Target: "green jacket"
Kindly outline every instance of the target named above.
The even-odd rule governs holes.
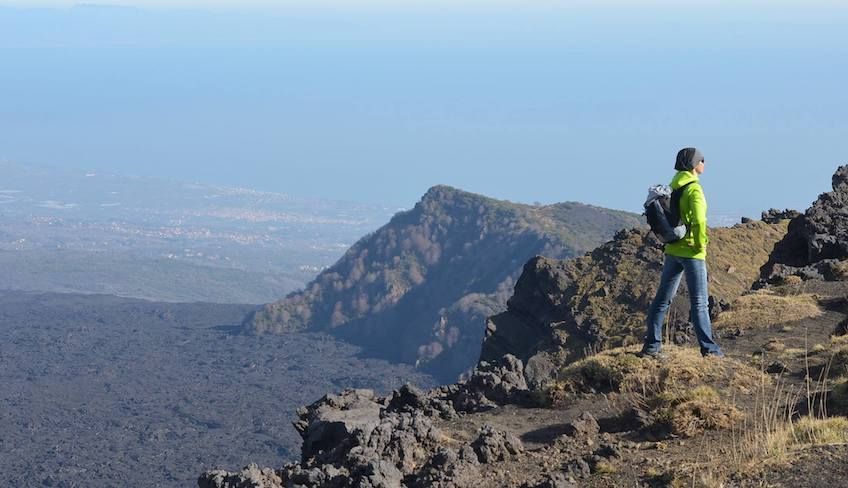
[[[683,190],[680,200],[680,210],[681,222],[687,225],[687,232],[683,239],[665,245],[665,253],[674,256],[705,260],[706,256],[707,245],[709,241],[707,233],[707,206],[703,191],[696,174],[690,171],[679,171],[672,180],[670,185],[673,191],[691,182],[695,182]]]

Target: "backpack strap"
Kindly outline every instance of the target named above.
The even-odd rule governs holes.
[[[691,181],[675,190],[673,190],[670,199],[670,207],[669,211],[671,212],[673,225],[675,226],[679,225],[680,221],[680,200],[683,192],[687,187],[696,181]]]

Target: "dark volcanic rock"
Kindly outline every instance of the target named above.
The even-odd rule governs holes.
[[[557,369],[557,365],[551,358],[549,354],[542,353],[533,355],[528,361],[524,369],[524,375],[529,389],[535,391],[540,391],[553,381]]]
[[[388,487],[458,486],[471,486],[480,476],[478,464],[502,461],[523,452],[522,442],[514,435],[489,427],[482,428],[473,442],[454,448],[446,448],[439,443],[445,437],[434,424],[435,419],[456,417],[456,411],[474,412],[496,407],[500,404],[525,400],[527,391],[522,362],[513,356],[506,356],[497,361],[482,362],[467,381],[424,392],[408,384],[385,397],[376,396],[371,390],[346,390],[339,394],[331,394],[298,411],[299,418],[293,425],[303,439],[301,462],[287,465],[277,471],[249,469],[237,473],[211,471],[202,475],[198,482],[202,488],[247,487],[262,475],[271,480],[271,474],[280,478],[282,485],[308,488],[327,487]],[[269,488],[278,486],[263,480],[257,487]]]
[[[507,403],[513,399],[517,393],[527,391],[527,385],[524,377],[522,361],[512,355],[507,354],[498,361],[481,361],[466,384],[467,388],[482,392],[490,400],[500,404]]]
[[[766,211],[762,212],[761,220],[768,223],[777,223],[781,220],[791,220],[801,215],[799,211],[791,209],[780,210],[772,208]]]
[[[377,426],[381,405],[377,403],[378,399],[371,390],[347,390],[338,395],[330,394],[309,406],[298,410],[299,419],[293,425],[303,439],[301,457],[304,462],[314,461],[337,462],[343,454],[352,447],[351,443],[369,435]]]
[[[440,433],[433,425],[431,419],[425,415],[417,412],[413,414],[401,413],[385,413],[371,435],[363,439],[363,443],[350,451],[368,461],[372,461],[376,458],[390,460],[405,474],[409,474],[424,463],[434,449],[439,439]]]
[[[796,216],[790,223],[787,235],[777,244],[769,260],[761,269],[760,280],[756,286],[760,287],[770,284],[780,284],[788,276],[798,276],[804,280],[814,279],[837,280],[845,279],[845,272],[840,262],[848,257],[848,164],[837,169],[832,179],[832,191],[820,195],[804,214]]]
[[[719,316],[723,312],[729,310],[731,304],[726,300],[722,299],[718,299],[714,296],[710,295],[708,302],[709,316],[711,321],[715,321]]]
[[[445,419],[451,419],[456,417],[457,413],[454,408],[452,399],[459,389],[460,385],[446,385],[427,392],[423,392],[410,384],[406,384],[393,392],[388,401],[387,412],[403,412],[410,413],[419,412],[431,417],[437,417]]]
[[[279,474],[269,468],[260,469],[257,465],[251,464],[237,473],[231,473],[221,470],[216,470],[205,473],[198,478],[198,488],[283,488],[282,479]]]
[[[521,488],[575,488],[578,486],[575,480],[564,473],[555,473],[544,476],[546,477],[537,483],[525,483]]]
[[[766,369],[766,372],[772,374],[778,374],[791,372],[784,362],[776,360],[770,363]]]
[[[583,439],[590,439],[596,437],[600,431],[600,426],[595,417],[589,412],[583,412],[580,416],[566,425],[565,434],[571,437]]]
[[[456,415],[451,403],[459,403],[472,412],[487,406],[510,401],[526,389],[521,361],[509,356],[497,362],[481,364],[467,382],[438,388],[425,393],[407,384],[387,397],[379,397],[369,390],[347,390],[337,395],[327,395],[313,404],[298,411],[299,417],[294,426],[303,439],[301,463],[287,465],[278,471],[264,470],[252,467],[241,472],[211,471],[202,475],[198,482],[202,488],[247,487],[259,479],[264,483],[256,487],[268,488],[277,487],[264,479],[281,480],[280,486],[317,487],[349,487],[454,486],[460,481],[466,486],[472,485],[475,477],[479,478],[478,464],[501,461],[524,451],[521,442],[513,435],[487,427],[482,429],[474,441],[456,449],[448,449],[438,443],[444,436],[432,422],[437,417],[448,418]]]
[[[835,332],[834,330],[834,335],[839,336],[845,335],[848,334],[848,319],[845,319],[840,322],[836,327]]]
[[[388,407],[388,411],[405,411],[410,412],[418,410],[422,410],[428,405],[428,396],[424,392],[410,384],[406,384],[392,394]]]
[[[537,352],[558,347],[564,344],[568,334],[558,326],[570,318],[574,321],[567,302],[568,292],[573,286],[573,281],[569,274],[569,264],[563,261],[537,256],[526,263],[523,272],[516,285],[514,295],[508,302],[508,311],[490,318],[487,324],[486,337],[481,353],[480,361],[489,361],[510,353],[526,361]]]
[[[505,355],[498,361],[481,361],[468,380],[459,384],[455,391],[451,392],[450,396],[455,410],[469,413],[490,409],[503,404],[512,403],[523,404],[532,403],[524,376],[522,361],[511,355]]]
[[[523,451],[523,446],[520,440],[510,433],[498,430],[489,425],[484,425],[480,430],[477,439],[471,445],[478,458],[480,463],[491,463],[508,459],[518,454]]]
[[[339,395],[330,395],[302,410],[295,426],[304,438],[302,462],[296,465],[287,465],[281,471],[283,479],[306,487],[321,486],[394,487],[400,486],[401,480],[426,462],[435,448],[440,435],[429,417],[420,411],[391,411],[385,407],[391,403],[390,398],[375,397],[371,391],[348,390]],[[416,392],[408,388],[403,392],[394,392],[395,406],[401,398],[408,397]],[[420,397],[423,405],[428,399]]]
[[[440,448],[422,469],[418,475],[408,483],[411,488],[454,488],[458,486],[472,486],[475,480],[480,480],[479,462],[477,456],[471,446],[465,446],[458,451],[447,448]]]
[[[591,474],[591,468],[588,462],[581,458],[577,458],[566,464],[566,471],[574,478],[583,479],[588,478]]]
[[[394,463],[384,459],[374,459],[360,458],[357,463],[354,470],[351,473],[353,479],[357,480],[355,486],[363,488],[391,488],[400,486],[403,479],[403,473],[396,467]]]

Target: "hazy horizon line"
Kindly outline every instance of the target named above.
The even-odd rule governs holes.
[[[518,7],[522,9],[584,7],[601,9],[611,7],[626,8],[660,7],[690,10],[694,8],[733,8],[757,6],[778,7],[792,7],[804,10],[814,6],[827,6],[848,8],[845,3],[837,0],[810,0],[801,5],[790,0],[692,0],[684,3],[674,0],[472,0],[455,1],[445,0],[406,0],[401,2],[393,0],[317,0],[306,2],[293,0],[116,0],[101,2],[92,2],[69,0],[0,0],[0,8],[36,9],[47,8],[63,9],[82,8],[116,8],[165,11],[196,10],[280,11],[295,10],[319,10],[327,8],[386,8],[394,10],[421,9],[463,9],[471,7],[499,8],[508,7]]]

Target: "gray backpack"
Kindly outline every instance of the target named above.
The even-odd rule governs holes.
[[[668,243],[678,241],[686,235],[687,228],[680,220],[680,198],[684,189],[692,183],[691,182],[673,191],[666,185],[656,185],[649,188],[647,198],[644,204],[644,214],[651,229],[663,243]]]

